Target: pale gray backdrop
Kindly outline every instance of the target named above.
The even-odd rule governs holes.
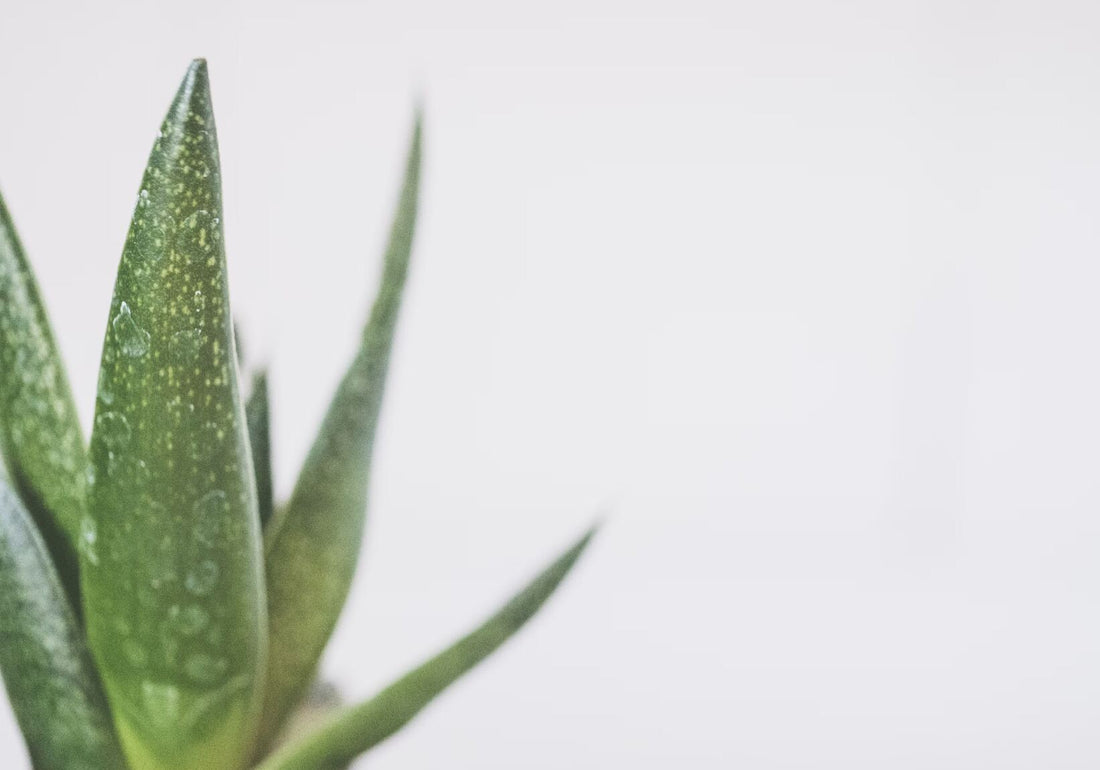
[[[0,183],[35,261],[87,423],[111,286],[145,158],[173,91],[191,57],[208,56],[221,137],[232,292],[252,358],[273,364],[278,488],[285,493],[351,348],[374,284],[415,100],[427,111],[423,218],[377,451],[364,567],[324,667],[353,696],[364,696],[469,626],[603,510],[611,513],[605,532],[547,612],[491,662],[460,684],[368,763],[369,768],[804,770],[1054,770],[1100,767],[1100,10],[1092,3],[556,0],[549,2],[20,2],[0,0]],[[0,765],[27,767],[9,711],[0,718]]]

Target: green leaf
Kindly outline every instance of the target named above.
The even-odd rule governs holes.
[[[420,118],[415,125],[404,183],[386,254],[380,287],[357,354],[337,390],[288,502],[275,516],[265,533],[265,543],[271,643],[259,747],[268,745],[314,677],[316,666],[345,602],[359,554],[365,518],[370,460],[401,297],[405,284],[416,217],[421,149]]]
[[[554,591],[582,553],[596,531],[594,527],[480,627],[403,677],[370,700],[339,713],[327,721],[311,735],[280,750],[259,765],[258,770],[319,770],[346,763],[385,740],[406,724],[442,691],[494,651],[530,619]]]
[[[89,637],[128,758],[135,769],[241,767],[258,713],[267,630],[256,495],[230,317],[224,246],[219,158],[206,66],[200,59],[187,72],[152,150],[118,272],[108,323],[90,454],[95,474],[90,499],[95,547],[82,550],[82,580]]]
[[[77,545],[84,512],[86,457],[81,429],[65,372],[34,277],[2,198],[0,198],[0,447],[11,478],[46,541],[73,607],[80,612]]]
[[[274,501],[270,436],[270,406],[266,371],[259,371],[253,377],[251,391],[245,405],[245,409],[257,490],[259,518],[262,527],[270,520],[274,507]]]
[[[125,767],[102,691],[78,621],[68,601],[45,544],[26,509],[7,484],[0,482],[0,619],[0,665],[8,695],[35,767],[50,770],[102,768],[107,770]]]
[[[240,324],[234,321],[233,330],[234,340],[236,347],[238,366],[242,371],[245,367],[246,355]]]

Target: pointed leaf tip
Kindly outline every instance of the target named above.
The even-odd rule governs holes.
[[[209,80],[207,63],[204,58],[197,58],[192,60],[187,70],[184,78],[179,89],[190,93],[195,91],[209,88]]]
[[[222,222],[222,200],[216,131],[204,67],[193,65],[177,92],[149,158],[119,268],[107,324],[90,455],[95,473],[89,498],[94,548],[85,549],[82,577],[89,638],[130,764],[143,770],[179,770],[198,767],[240,767],[256,716],[266,639],[266,619],[256,494],[234,349]]]
[[[556,590],[590,543],[598,528],[598,524],[591,528],[482,625],[392,684],[370,700],[339,712],[324,722],[315,732],[280,749],[258,766],[258,770],[310,770],[342,766],[380,743],[403,727],[444,690],[496,650],[530,620]]]
[[[274,501],[270,428],[270,405],[266,369],[261,369],[253,375],[252,388],[245,405],[245,410],[256,482],[260,527],[265,527],[271,518],[274,508]]]
[[[79,613],[79,590],[77,546],[85,507],[87,461],[82,433],[63,363],[33,273],[2,197],[0,197],[0,451],[13,483],[47,543],[74,609]]]
[[[321,654],[341,613],[357,564],[365,521],[371,456],[403,292],[406,283],[417,216],[421,143],[420,121],[413,128],[403,184],[384,257],[381,282],[357,351],[338,388],[287,504],[276,512],[264,532],[270,631],[267,686],[258,746],[268,746],[312,679]]]

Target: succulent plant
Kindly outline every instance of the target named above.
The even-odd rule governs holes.
[[[594,534],[587,532],[482,625],[361,705],[327,707],[306,733],[288,737],[285,726],[310,693],[320,658],[347,597],[362,541],[371,453],[411,249],[417,206],[422,134],[417,118],[379,290],[354,357],[336,392],[288,501],[276,506],[272,497],[267,386],[263,372],[256,374],[247,401],[242,397],[227,285],[218,148],[206,64],[197,59],[188,70],[154,142],[122,255],[107,321],[91,438],[86,448],[64,369],[36,284],[6,208],[0,200],[0,442],[6,471],[0,482],[0,670],[35,769],[44,770],[318,769],[342,767],[399,729],[436,696],[515,633],[555,590]]]

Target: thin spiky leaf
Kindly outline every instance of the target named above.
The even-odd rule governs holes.
[[[245,405],[246,417],[256,482],[260,526],[265,527],[271,518],[274,507],[274,499],[270,431],[270,404],[266,370],[260,370],[253,376],[252,387]]]
[[[37,285],[6,206],[0,196],[0,448],[11,479],[42,533],[74,609],[80,611],[77,545],[84,512],[87,459],[81,429],[65,371]]]
[[[0,481],[0,619],[0,666],[8,696],[25,739],[34,767],[46,770],[118,770],[125,766],[101,687],[81,629],[44,542],[25,507],[6,483]]]
[[[403,677],[368,701],[340,712],[328,720],[312,734],[281,749],[259,765],[258,770],[318,770],[346,763],[377,745],[403,727],[441,692],[493,652],[529,620],[552,594],[575,563],[596,532],[593,528],[480,627]]]
[[[386,254],[380,287],[357,354],[337,390],[289,500],[267,528],[265,543],[271,638],[267,685],[258,746],[267,746],[314,677],[316,666],[345,602],[358,559],[365,518],[370,461],[399,307],[408,269],[417,210],[421,138],[420,118],[416,120],[403,186]]]
[[[82,551],[82,581],[90,640],[128,757],[135,770],[241,766],[258,712],[267,630],[256,495],[238,374],[228,296],[217,141],[205,61],[193,62],[172,104],[151,154],[119,268],[108,323],[90,454],[95,472],[90,507],[95,526],[95,548]]]

